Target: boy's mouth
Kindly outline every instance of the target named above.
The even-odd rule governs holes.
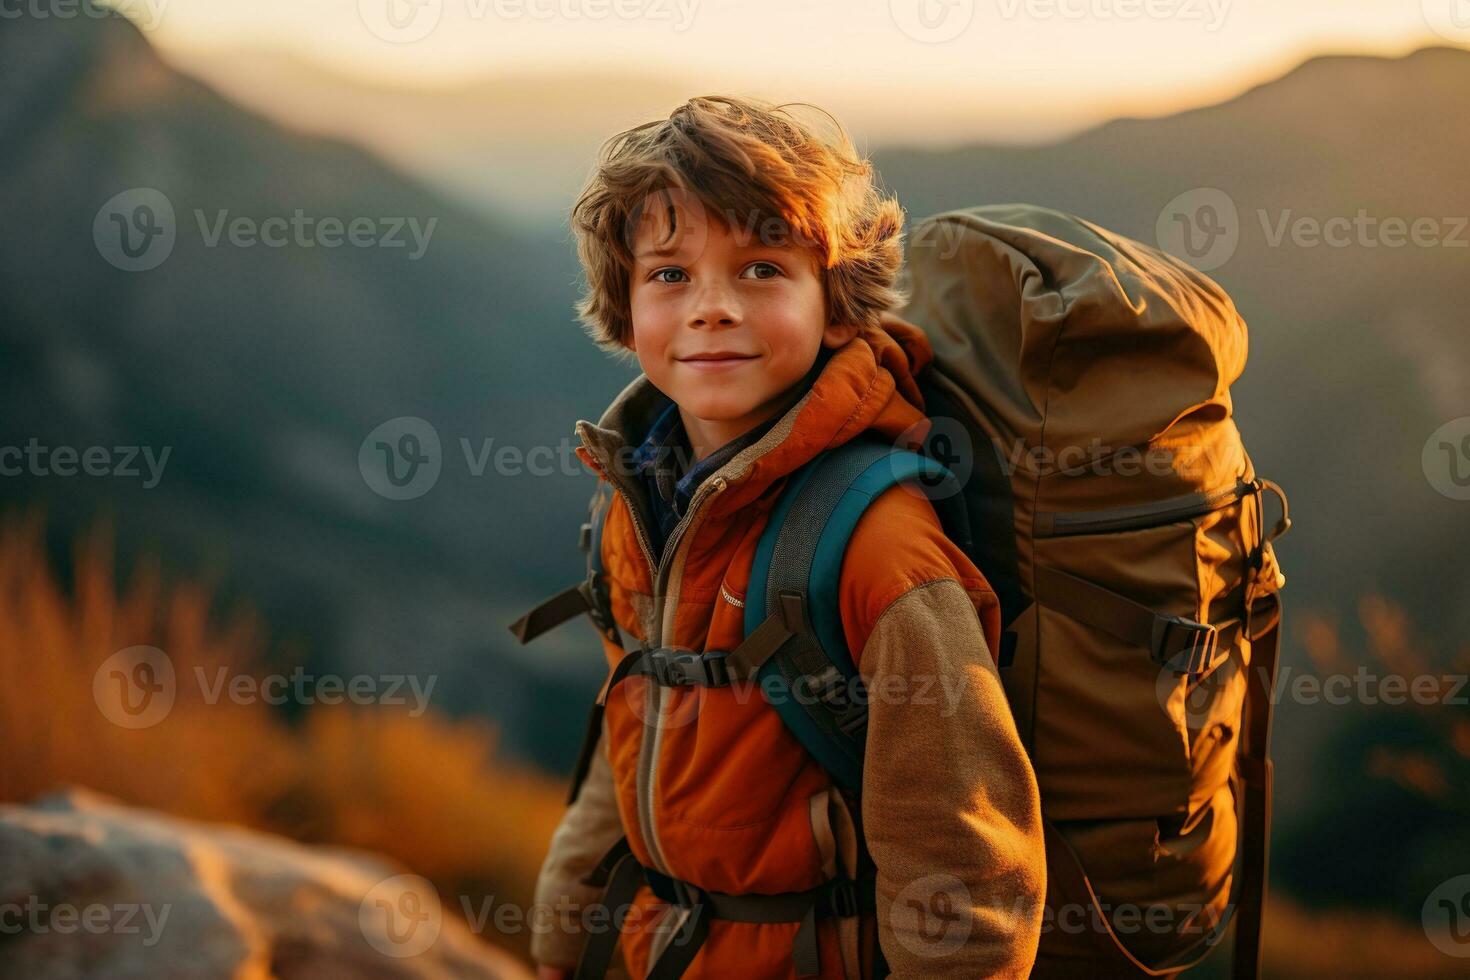
[[[758,359],[758,355],[748,355],[732,351],[715,351],[697,354],[682,358],[677,358],[680,362],[699,370],[706,371],[727,369],[732,368],[744,363]]]

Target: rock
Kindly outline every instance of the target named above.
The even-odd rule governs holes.
[[[474,937],[450,901],[443,908],[431,885],[372,856],[300,844],[242,828],[193,822],[129,807],[85,790],[68,790],[26,806],[0,806],[0,977],[123,980],[326,978],[469,978],[526,980],[531,974],[509,955]]]

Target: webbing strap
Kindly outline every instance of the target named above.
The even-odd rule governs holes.
[[[1211,671],[1228,656],[1232,643],[1222,641],[1228,632],[1241,624],[1239,617],[1211,625],[1178,616],[1163,614],[1104,587],[1050,567],[1037,565],[1035,572],[1036,601],[1072,619],[1108,633],[1128,643],[1147,649],[1155,663],[1186,675],[1204,674]]]
[[[795,631],[787,619],[788,610],[778,609],[770,615],[732,651],[726,656],[727,669],[745,679],[754,679],[768,660],[793,636]]]
[[[805,466],[778,499],[754,555],[746,609],[748,624],[777,609],[795,636],[779,650],[764,673],[785,696],[773,702],[784,723],[840,786],[860,790],[868,711],[864,682],[845,646],[837,598],[842,558],[853,529],[872,500],[897,483],[914,479],[927,489],[946,492],[957,489],[953,474],[936,462],[878,440],[862,438],[827,451]],[[924,481],[937,481],[931,489]]]
[[[590,768],[599,740],[607,701],[614,687],[630,676],[644,676],[664,686],[695,685],[717,687],[740,681],[754,680],[766,662],[794,633],[779,613],[769,617],[733,650],[697,652],[645,647],[637,638],[628,637],[624,641],[625,655],[614,668],[602,687],[590,710],[567,801],[570,806],[577,798]]]
[[[539,603],[507,627],[523,645],[528,643],[549,630],[579,615],[590,611],[592,606],[586,593],[586,582],[580,582],[553,595]]]
[[[850,916],[862,911],[875,911],[875,877],[859,881],[837,877],[805,891],[765,894],[732,894],[702,890],[652,869],[646,869],[645,874],[651,890],[663,900],[686,907],[702,902],[710,907],[715,918],[752,923],[800,922],[809,910],[815,910],[817,918]]]
[[[605,681],[591,708],[577,762],[574,768],[572,782],[567,801],[568,807],[575,802],[591,766],[593,755],[599,742],[606,702],[611,690],[626,677],[642,652],[641,649],[622,658]]]
[[[566,804],[569,807],[575,802],[590,770],[594,752],[599,741],[604,709],[600,702],[594,701],[588,716],[573,773]]]
[[[647,980],[678,980],[688,968],[707,939],[710,915],[707,906],[701,904],[690,908],[681,926],[648,971]]]
[[[585,612],[599,632],[615,643],[621,643],[611,606],[611,597],[601,560],[601,537],[606,508],[603,493],[611,491],[601,484],[589,503],[592,518],[579,527],[579,548],[587,554],[587,574],[583,580],[545,599],[508,626],[521,644],[526,644],[553,628]]]
[[[1281,611],[1279,595],[1272,593],[1257,601],[1251,612],[1251,630],[1257,629],[1257,605],[1263,609],[1268,619],[1257,637],[1253,636],[1253,662],[1248,679],[1242,739],[1239,747],[1238,770],[1243,785],[1240,895],[1231,970],[1234,980],[1253,980],[1258,976],[1266,888],[1268,879],[1273,770],[1269,754],[1271,704],[1279,658]]]
[[[707,940],[710,919],[753,923],[800,922],[793,940],[792,956],[797,975],[804,978],[820,976],[820,958],[816,921],[831,917],[847,917],[876,910],[876,878],[872,873],[861,879],[835,878],[806,891],[771,894],[732,894],[707,891],[637,863],[625,837],[619,840],[582,880],[585,885],[606,885],[600,904],[605,907],[613,924],[618,922],[644,882],[658,898],[689,913],[647,974],[649,980],[678,980]],[[604,976],[616,950],[620,933],[614,928],[590,935],[579,959],[573,980],[595,980]]]
[[[614,918],[629,907],[643,881],[643,868],[628,849],[627,839],[623,837],[608,853],[584,882],[595,885],[606,879],[607,885],[600,902]],[[605,976],[616,950],[620,933],[618,929],[609,927],[591,934],[584,946],[573,976],[574,980],[599,980]]]
[[[798,977],[813,977],[820,975],[820,956],[816,920],[831,917],[846,917],[876,910],[875,878],[871,875],[860,881],[844,878],[833,879],[806,891],[775,894],[736,895],[704,891],[650,869],[644,869],[651,890],[663,900],[689,908],[701,909],[711,918],[757,923],[800,922],[793,940],[793,961]]]

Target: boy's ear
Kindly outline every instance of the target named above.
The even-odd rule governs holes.
[[[828,324],[824,329],[822,345],[832,348],[839,348],[847,343],[856,336],[860,328],[857,324]]]

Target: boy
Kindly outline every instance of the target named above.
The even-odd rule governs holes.
[[[610,909],[631,976],[856,978],[876,975],[884,960],[893,977],[1025,977],[1032,966],[1041,926],[1045,865],[1037,785],[1003,696],[991,654],[999,639],[999,604],[980,572],[943,534],[931,502],[902,484],[873,500],[853,533],[840,573],[841,628],[869,692],[862,793],[851,800],[838,790],[751,683],[700,687],[635,674],[609,686],[602,735],[584,783],[555,834],[538,882],[537,906],[558,910],[557,922],[532,936],[541,977],[566,977],[609,919],[582,914],[604,891],[583,879],[616,844],[631,852],[640,885],[629,907]],[[829,142],[777,107],[739,98],[709,97],[610,139],[571,216],[589,289],[578,311],[599,344],[643,369],[595,425],[578,421],[579,457],[612,487],[600,545],[614,616],[624,637],[687,651],[730,650],[740,644],[754,546],[787,477],[822,451],[868,432],[908,448],[928,430],[915,377],[932,355],[922,331],[887,312],[900,305],[902,210],[874,188],[870,168],[840,129]],[[856,878],[857,910],[824,895]],[[708,929],[690,946],[693,896]],[[605,637],[609,667],[634,655]]]

